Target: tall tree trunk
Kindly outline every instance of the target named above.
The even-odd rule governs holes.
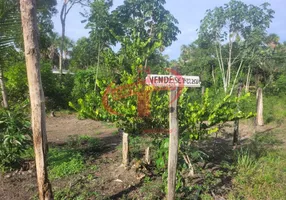
[[[212,64],[212,74],[211,72],[212,76],[214,85],[216,85],[215,72],[214,66]]]
[[[30,97],[31,107],[31,120],[32,124],[33,138],[35,157],[39,197],[40,200],[48,200],[53,199],[53,195],[51,185],[48,178],[47,167],[47,162],[46,158],[47,152],[47,138],[46,131],[45,114],[44,95],[42,87],[39,63],[40,59],[38,39],[37,16],[36,15],[36,0],[20,0],[22,25],[24,41],[26,64],[28,80]]]
[[[64,62],[63,52],[64,46],[65,29],[65,22],[62,22],[62,36],[61,41],[60,54],[60,58],[59,67],[60,75],[62,75],[62,73]]]
[[[4,108],[8,108],[8,101],[6,89],[4,80],[3,71],[1,67],[0,69],[0,84],[2,96],[3,102],[3,106]]]
[[[98,72],[99,68],[100,58],[100,42],[98,45],[98,52],[97,63],[96,74],[95,81],[95,85],[94,90],[96,94],[97,82]]]
[[[258,72],[256,72],[255,77],[255,87],[258,88],[260,81],[260,76]]]
[[[224,65],[222,55],[221,49],[221,45],[219,43],[218,48],[216,45],[216,54],[220,69],[222,79],[223,83],[224,92],[227,93],[227,86],[228,88],[226,77],[227,76],[224,69]]]
[[[60,48],[60,54],[59,63],[59,67],[60,75],[62,75],[62,70],[64,62],[63,59],[64,44],[65,40],[64,42],[65,36],[65,26],[66,16],[67,2],[69,1],[65,0],[61,10],[60,19],[61,20],[62,32]]]
[[[227,85],[230,86],[231,76],[231,69],[232,61],[231,63],[232,55],[232,42],[230,34],[229,37],[229,55],[228,62],[227,77]]]
[[[239,74],[243,65],[243,61],[244,63],[243,58],[240,62],[239,66],[234,79],[233,82],[233,84],[230,92],[229,95],[232,95],[233,90],[237,80]]]

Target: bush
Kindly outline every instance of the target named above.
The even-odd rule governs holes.
[[[16,166],[21,160],[20,155],[32,145],[30,123],[27,118],[20,110],[16,111],[0,110],[0,167],[5,170]]]
[[[55,109],[65,109],[69,108],[68,103],[71,99],[71,94],[73,86],[74,79],[73,75],[68,74],[60,76],[52,73],[51,66],[49,63],[43,63],[41,66],[41,71],[42,83],[44,92],[46,99],[46,106],[48,110]]]
[[[68,74],[64,75],[60,78],[60,76],[52,73],[51,67],[51,63],[41,63],[41,75],[43,88],[46,99],[46,105],[47,109],[65,109],[69,108],[68,103],[72,99],[72,95],[71,95],[74,84],[74,79],[73,75]],[[19,62],[14,65],[9,67],[4,73],[6,80],[6,86],[7,90],[8,98],[10,105],[15,105],[29,98],[28,91],[28,84],[25,63]]]
[[[263,100],[264,102],[264,111],[263,116],[264,114],[264,119],[265,123],[275,122],[279,124],[280,123],[283,121],[286,116],[286,107],[285,103],[286,99],[286,95],[280,96],[266,96],[266,94]]]
[[[84,72],[82,76],[89,79],[82,79],[82,95],[85,97],[77,99],[77,104],[70,102],[70,106],[76,110],[81,118],[88,118],[105,121],[117,121],[117,126],[124,129],[127,133],[140,134],[144,130],[163,130],[168,129],[169,101],[169,96],[167,91],[154,91],[154,89],[145,85],[136,75],[129,74],[124,71],[121,75],[120,84],[111,83],[110,80],[101,79],[96,82],[97,86],[97,90],[93,91],[94,81],[92,72],[85,74]],[[179,115],[178,113],[180,133],[184,133],[187,139],[197,138],[202,134],[210,132],[212,126],[226,121],[230,121],[239,118],[243,118],[252,116],[251,112],[249,116],[242,112],[238,112],[237,106],[238,98],[229,96],[213,99],[209,94],[208,89],[206,89],[205,96],[200,98],[196,92],[193,95],[192,91],[185,88],[181,93],[178,105]],[[150,105],[143,105],[143,102],[138,102],[138,96],[143,95],[147,97],[150,95]],[[138,117],[139,109],[146,111],[148,106],[150,107],[150,116]],[[247,94],[239,99],[243,102],[249,95]],[[197,126],[200,127],[198,132]],[[147,101],[143,97],[142,100]],[[205,123],[207,120],[209,124]],[[195,94],[196,98],[193,98]]]
[[[10,66],[4,74],[6,79],[6,86],[8,98],[8,100],[14,104],[20,101],[22,101],[28,98],[28,85],[26,69],[25,63],[19,62],[12,66]]]

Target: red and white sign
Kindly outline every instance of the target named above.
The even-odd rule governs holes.
[[[151,74],[146,77],[145,82],[148,85],[150,85],[158,87],[200,87],[200,80],[199,76],[190,76],[172,75],[153,75]]]

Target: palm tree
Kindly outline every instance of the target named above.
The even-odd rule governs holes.
[[[278,35],[273,33],[271,34],[269,34],[266,38],[266,42],[268,46],[274,50],[278,44],[280,39]]]
[[[55,66],[58,66],[59,70],[60,68],[60,62],[62,65],[62,70],[65,69],[66,69],[66,61],[70,55],[71,50],[74,46],[74,41],[69,38],[65,36],[64,41],[65,44],[63,49],[62,52],[62,57],[61,59],[60,56],[62,38],[57,33],[53,33],[51,37],[52,37],[52,44],[49,48],[49,57],[52,61]],[[62,62],[61,60],[62,59]]]
[[[16,30],[21,27],[20,25],[21,21],[20,20],[20,16],[18,8],[18,3],[12,0],[0,0],[0,85],[3,101],[3,107],[8,108],[8,102],[3,75],[3,67],[4,63],[5,55],[7,52],[7,48],[8,48],[14,45],[14,40],[16,36],[18,31]]]

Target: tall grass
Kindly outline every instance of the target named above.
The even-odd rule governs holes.
[[[277,145],[282,143],[276,138],[276,133],[268,132],[269,133],[262,134],[260,133],[254,137],[254,141],[249,147],[237,151],[237,161],[236,165],[237,173],[233,180],[233,191],[228,195],[228,199],[285,199],[286,195],[286,153],[285,148],[281,148]]]

